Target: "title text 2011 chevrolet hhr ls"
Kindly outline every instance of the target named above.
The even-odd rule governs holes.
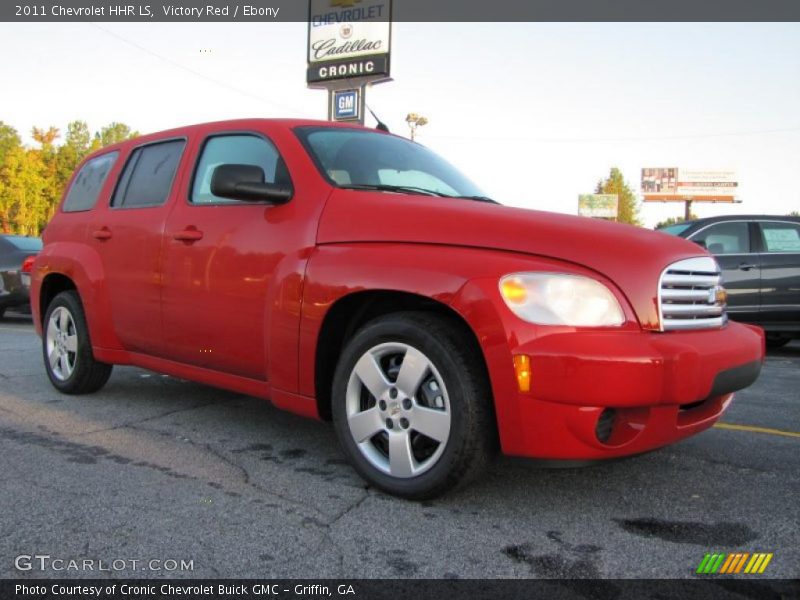
[[[344,451],[354,468],[371,484],[402,497],[419,498],[437,495],[481,471],[498,444],[505,454],[550,459],[600,459],[649,451],[710,427],[730,404],[733,392],[755,381],[765,353],[761,330],[726,320],[724,291],[716,262],[699,245],[659,233],[583,218],[503,207],[487,199],[469,180],[425,147],[393,135],[356,126],[293,120],[242,120],[188,127],[146,136],[103,149],[87,158],[77,170],[51,223],[33,270],[32,305],[48,377],[64,393],[91,393],[106,384],[113,364],[129,364],[269,399],[278,407],[310,417],[332,420]]]

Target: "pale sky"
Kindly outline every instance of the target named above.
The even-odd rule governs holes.
[[[741,205],[694,205],[699,216],[744,212],[784,214],[800,208],[800,24],[701,24],[395,23],[393,27],[392,81],[368,90],[367,102],[393,132],[407,136],[406,113],[418,112],[431,122],[419,131],[418,140],[454,163],[490,195],[505,204],[575,214],[578,194],[592,192],[597,181],[616,165],[638,192],[641,167],[678,167],[714,170],[733,169],[738,172]],[[130,23],[1,24],[0,32],[0,119],[15,127],[29,143],[31,126],[55,126],[64,131],[69,120],[84,119],[93,130],[113,121],[122,121],[143,133],[204,121],[246,117],[326,117],[326,93],[305,87],[306,23]],[[683,204],[642,204],[641,215],[646,225],[683,213]]]

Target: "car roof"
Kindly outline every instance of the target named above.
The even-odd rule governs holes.
[[[685,224],[689,227],[693,227],[697,225],[704,225],[717,222],[736,221],[744,221],[773,220],[788,221],[800,223],[800,217],[788,215],[750,214],[742,214],[740,215],[726,215],[706,217],[674,224],[675,225]]]
[[[268,124],[288,129],[304,127],[356,128],[381,133],[386,133],[378,129],[374,129],[350,122],[337,122],[309,119],[269,118],[245,118],[239,119],[207,122],[188,125],[141,135],[134,138],[106,146],[91,154],[88,158],[132,146],[138,146],[156,140],[181,137],[192,133],[199,129],[203,129],[208,127],[246,130],[256,128],[260,125]]]
[[[258,129],[259,125],[268,124],[289,130],[299,127],[318,127],[356,129],[388,135],[397,135],[380,129],[367,127],[353,122],[334,122],[325,120],[281,118],[245,118],[241,119],[225,120],[200,123],[144,134],[136,137],[103,147],[87,155],[81,164],[110,152],[125,150],[156,141],[184,137],[200,129],[204,129],[209,127],[222,129],[241,130]]]

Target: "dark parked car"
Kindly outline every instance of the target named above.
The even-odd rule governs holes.
[[[43,246],[40,238],[10,235],[0,235],[0,319],[4,316],[5,311],[10,308],[26,312],[30,311],[29,300],[30,274],[34,259]]]
[[[800,336],[800,217],[760,215],[732,215],[699,219],[666,227],[660,231],[692,240],[714,254],[722,269],[724,282],[728,295],[728,313],[731,319],[758,325],[766,330],[768,346],[779,347]]]

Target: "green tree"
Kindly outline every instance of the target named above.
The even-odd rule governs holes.
[[[687,221],[683,216],[678,216],[676,217],[671,217],[660,222],[655,225],[654,229],[658,229]],[[690,214],[690,220],[694,220],[698,218],[695,214]]]
[[[21,146],[21,140],[16,130],[12,127],[0,121],[0,165],[2,165],[5,154],[12,149]]]
[[[138,132],[133,131],[124,123],[113,122],[102,128],[99,132],[95,133],[94,140],[98,143],[100,147],[104,147],[110,145],[138,136]]]
[[[19,227],[24,227],[26,235],[33,230],[36,236],[49,220],[61,195],[62,187],[59,175],[58,148],[55,142],[60,136],[60,131],[52,126],[45,130],[34,127],[32,133],[33,139],[39,143],[39,148],[30,149],[28,160],[33,164],[29,166],[33,169],[38,169],[43,180],[37,192],[29,198],[30,206],[20,207],[20,214],[26,214],[25,223],[20,223]]]
[[[789,215],[790,216],[800,217],[800,211],[795,210],[790,212]]]
[[[618,197],[618,222],[636,225],[642,225],[639,220],[637,200],[632,190],[625,180],[621,172],[618,168],[612,167],[607,179],[599,181],[596,188],[596,193],[601,194],[616,194]]]
[[[68,124],[64,144],[58,147],[56,160],[57,166],[57,179],[58,197],[62,194],[63,190],[77,166],[92,149],[92,135],[85,121],[76,120]]]
[[[11,219],[15,204],[14,195],[11,188],[14,184],[13,172],[8,165],[7,157],[16,156],[22,149],[21,139],[14,128],[0,121],[0,233],[11,233]]]
[[[27,235],[38,235],[46,221],[46,217],[49,201],[51,184],[47,176],[47,170],[42,161],[42,152],[20,146],[8,151],[0,168],[0,180],[3,184],[0,188],[0,218],[4,232],[17,233]]]
[[[104,146],[122,141],[139,135],[123,123],[111,123],[92,135],[86,122],[77,120],[68,124],[64,142],[59,145],[60,131],[54,127],[42,128],[34,127],[31,136],[37,144],[33,147],[25,147],[15,129],[0,120],[0,230],[5,233],[18,233],[28,235],[38,235],[51,217],[73,172],[87,154]]]

